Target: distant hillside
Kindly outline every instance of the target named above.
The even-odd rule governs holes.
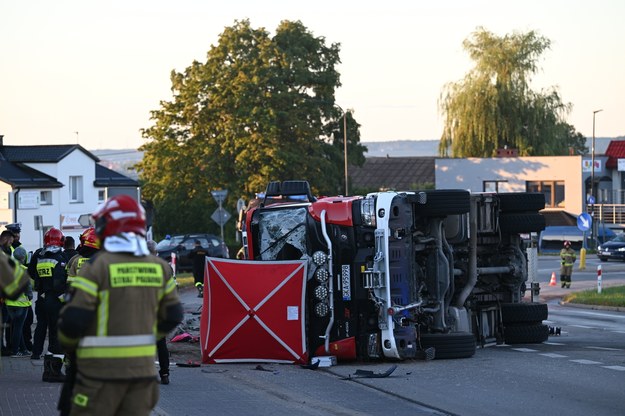
[[[396,140],[393,141],[362,142],[368,149],[365,155],[367,157],[399,157],[438,156],[438,150],[439,140]],[[144,153],[133,149],[102,149],[98,150],[89,150],[100,159],[102,165],[136,180],[138,176],[132,166],[142,159]],[[595,154],[600,155],[604,154],[610,142],[614,140],[625,140],[625,135],[613,138],[595,138]],[[587,146],[590,152],[592,145],[592,139],[587,137]]]
[[[403,157],[422,156],[438,156],[438,150],[439,140],[422,140],[418,141],[414,140],[398,140],[396,141],[372,142],[362,142],[368,149],[368,150],[365,156],[370,157],[386,157],[384,156],[394,157],[405,156]]]

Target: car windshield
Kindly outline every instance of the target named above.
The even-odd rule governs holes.
[[[610,241],[615,242],[625,242],[625,234],[619,234],[614,238]]]
[[[177,246],[181,244],[183,240],[182,236],[177,237],[175,236],[169,239],[164,239],[159,242],[156,247],[157,251],[160,251],[170,249]]]

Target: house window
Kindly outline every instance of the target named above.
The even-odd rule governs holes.
[[[52,191],[48,191],[50,190],[46,191],[41,191],[40,194],[40,205],[52,205]]]
[[[70,202],[83,202],[83,176],[70,176],[69,179],[70,179],[69,184]]]
[[[525,183],[527,192],[539,192],[545,194],[545,208],[565,208],[565,192],[564,181],[529,181]]]
[[[483,192],[492,192],[494,193],[499,192],[499,183],[504,182],[509,182],[506,180],[485,180],[487,181],[483,181]]]
[[[106,194],[105,190],[98,190],[98,203],[100,203],[104,202],[106,198]]]

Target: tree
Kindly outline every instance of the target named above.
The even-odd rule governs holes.
[[[570,110],[570,104],[563,103],[555,87],[537,92],[529,88],[530,77],[538,71],[537,62],[542,53],[550,47],[550,41],[533,31],[497,37],[481,27],[462,43],[464,48],[475,63],[475,67],[459,82],[446,84],[438,104],[445,118],[444,127],[438,151],[443,156],[466,157],[494,157],[498,148],[516,148],[521,156],[568,154],[571,147],[577,152],[584,152],[585,146],[572,127],[564,122],[564,117]]]
[[[231,196],[226,201],[232,208],[239,196],[250,198],[257,192],[264,191],[267,183],[273,180],[308,179],[316,193],[338,193],[343,183],[343,136],[335,133],[342,130],[341,115],[335,105],[334,91],[340,86],[340,76],[335,67],[339,62],[339,44],[326,45],[324,37],[315,37],[301,22],[282,21],[273,37],[263,28],[253,29],[247,19],[224,29],[216,46],[211,46],[204,63],[195,61],[181,73],[171,71],[173,100],[160,102],[160,109],[151,112],[152,126],[142,130],[143,137],[149,141],[141,147],[145,157],[137,166],[143,185],[144,198],[153,200],[156,210],[156,227],[171,232],[178,232],[217,229],[209,217],[216,205],[209,194],[212,189],[228,189]],[[359,125],[352,117],[348,117],[349,150],[353,161],[364,162],[363,151],[367,149],[359,144]]]

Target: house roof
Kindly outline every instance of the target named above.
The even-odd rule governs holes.
[[[94,186],[99,187],[129,186],[139,186],[138,181],[132,179],[99,164],[96,164],[96,178],[94,182]]]
[[[609,157],[606,162],[606,168],[613,169],[617,168],[618,158],[625,158],[625,140],[612,140],[609,144],[606,150],[605,155]]]
[[[0,158],[0,179],[15,188],[59,188],[64,185],[54,178],[41,172],[31,168],[21,163],[12,163],[1,157]]]
[[[8,146],[4,145],[0,147],[0,153],[8,160],[12,162],[35,163],[57,163],[75,150],[80,150],[96,162],[100,162],[97,157],[79,145],[53,145],[31,146]]]
[[[435,161],[436,157],[368,157],[362,167],[351,166],[349,172],[350,182],[350,186],[355,189],[375,190],[384,189],[407,190],[412,190],[424,187],[426,184],[432,186],[435,182]]]
[[[134,187],[140,185],[137,181],[98,164],[100,160],[94,155],[79,145],[54,145],[32,146],[3,146],[0,140],[0,179],[15,188],[59,188],[65,186],[59,180],[25,164],[27,163],[57,163],[77,149],[95,161],[96,168],[94,186],[99,187],[130,186]]]

